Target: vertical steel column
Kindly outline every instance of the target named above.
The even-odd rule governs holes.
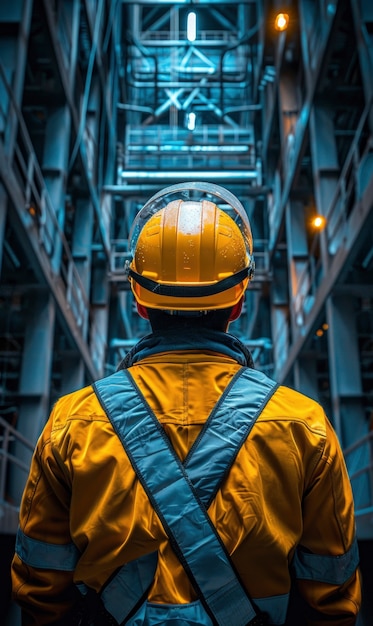
[[[281,135],[282,157],[282,166],[285,177],[291,171],[294,164],[295,154],[295,145],[298,121],[300,109],[300,103],[298,98],[299,90],[297,82],[297,76],[294,70],[281,70],[279,85],[279,100],[280,120],[279,128]]]
[[[90,342],[91,353],[92,359],[100,375],[104,375],[104,369],[107,345],[109,310],[108,301],[109,303],[109,291],[108,274],[106,264],[101,265],[103,266],[93,268],[92,275],[91,319],[92,321],[91,327]]]
[[[12,87],[13,96],[17,105],[20,106],[22,101],[27,54],[28,42],[31,22],[33,2],[32,0],[13,0],[10,2],[0,2],[0,23],[19,26],[16,28],[9,28],[7,36],[3,34],[0,38],[0,60],[7,76]],[[6,151],[9,156],[13,154],[17,133],[18,123],[15,111],[13,108],[9,115],[5,132]]]
[[[90,300],[91,266],[92,262],[91,253],[92,240],[93,236],[94,216],[94,209],[90,200],[86,199],[81,199],[76,202],[75,209],[74,229],[72,240],[72,255],[84,289],[87,302]],[[89,310],[86,310],[84,320],[82,326],[82,335],[87,341],[87,334]]]
[[[94,209],[89,199],[81,199],[76,202],[75,209],[74,227],[72,239],[72,253],[75,265],[79,275],[84,292],[84,298],[88,304],[83,314],[84,318],[82,321],[82,336],[88,342],[89,303],[90,299],[91,271],[91,249],[93,233],[94,215]],[[84,364],[82,358],[76,353],[64,354],[61,373],[61,395],[68,393],[84,385]]]
[[[4,238],[6,221],[7,213],[7,196],[3,186],[0,183],[0,277],[1,279],[2,260],[4,248]]]
[[[331,108],[318,106],[314,105],[310,117],[310,142],[312,161],[312,169],[314,181],[314,191],[317,213],[327,218],[330,203],[332,202],[339,178],[339,167],[333,119],[333,112]],[[324,273],[327,272],[329,264],[329,255],[325,236],[330,226],[327,223],[325,231],[320,233],[320,244]]]
[[[286,223],[287,249],[290,287],[290,313],[293,336],[297,335],[304,322],[303,317],[303,305],[298,301],[302,286],[302,281],[308,280],[308,274],[304,273],[308,263],[308,248],[306,235],[305,208],[303,203],[298,201],[289,201],[286,210]]]
[[[73,92],[76,76],[76,70],[78,54],[79,44],[80,9],[81,0],[69,0],[68,2],[64,0],[63,4],[65,13],[68,17],[68,20],[71,25],[71,41],[69,73],[70,91]]]
[[[49,404],[55,323],[55,304],[52,296],[48,293],[42,291],[29,298],[28,317],[25,335],[19,385],[20,406],[17,429],[34,445],[49,415]],[[20,471],[16,465],[11,465],[9,490],[11,496],[15,502],[19,502],[21,497],[26,477],[24,473]],[[29,459],[25,459],[25,451],[23,447],[19,452],[15,449],[15,456],[20,456],[26,464]]]
[[[282,381],[282,367],[286,362],[288,355],[290,340],[289,307],[288,279],[285,264],[279,253],[273,265],[273,278],[271,294],[271,321],[273,342],[273,346],[275,369],[274,375],[277,380]]]
[[[276,369],[275,373],[281,381],[281,369],[287,358],[291,337],[290,332],[288,278],[285,267],[286,261],[279,252],[274,255],[272,300],[271,307],[271,317],[273,333],[274,359]],[[299,105],[297,97],[296,75],[290,71],[284,71],[280,74],[278,95],[279,105],[279,130],[281,138],[281,175],[279,172],[279,179],[285,180],[292,168],[294,160],[295,127]],[[280,194],[278,194],[274,218],[272,224],[273,230],[270,238],[276,239],[279,228],[283,218],[281,205]],[[281,57],[285,41],[286,34],[282,32],[278,42],[277,54]]]
[[[335,295],[328,298],[326,305],[328,329],[329,361],[330,383],[332,407],[332,420],[337,433],[344,448],[356,441],[368,432],[368,425],[366,420],[362,401],[363,397],[356,323],[356,303],[354,298],[341,295]]]
[[[294,364],[294,384],[297,389],[317,401],[320,401],[319,394],[317,374],[317,364],[316,357],[311,359],[308,355],[300,355]]]
[[[359,2],[355,1],[351,1],[351,8],[354,19],[354,24],[355,28],[362,80],[366,101],[371,103],[373,96],[373,83],[372,79],[373,71],[373,36],[372,32],[373,16],[373,3],[369,0],[360,0]],[[373,106],[369,116],[370,131],[373,132]]]
[[[71,116],[67,106],[64,106],[53,112],[48,119],[46,129],[46,134],[42,167],[45,181],[59,225],[62,231],[64,230],[65,212],[66,175],[68,164],[68,154],[70,143],[70,134]],[[51,261],[51,265],[55,273],[58,274],[61,260],[62,246],[61,237],[55,236],[53,255]]]
[[[60,396],[70,393],[84,386],[84,364],[82,359],[75,353],[73,354],[64,354],[61,366],[61,379]]]
[[[329,297],[326,304],[328,329],[330,386],[331,391],[332,411],[331,419],[335,428],[343,449],[358,441],[368,432],[369,426],[364,410],[356,322],[356,302],[354,298],[341,295]],[[355,476],[352,483],[356,509],[361,511],[371,500],[371,490],[368,474],[364,471],[359,476],[359,470],[370,465],[369,446],[359,446],[345,458],[350,476]],[[367,538],[367,533],[372,530],[371,525],[364,515],[357,518],[357,533],[358,539]]]

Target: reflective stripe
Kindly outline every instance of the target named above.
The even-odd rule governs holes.
[[[322,555],[307,553],[300,547],[297,548],[292,565],[294,569],[296,577],[300,579],[311,580],[337,585],[341,585],[349,579],[354,574],[359,562],[359,554],[357,541],[356,537],[351,547],[345,554],[338,556]]]
[[[258,609],[269,616],[269,624],[277,625],[281,625],[285,624],[289,601],[289,594],[280,595],[262,598],[254,598],[254,602]]]
[[[186,604],[157,604],[149,602],[144,602],[139,608],[132,618],[126,621],[126,626],[150,626],[154,624],[163,624],[173,626],[212,626],[213,623],[199,600]],[[255,604],[259,609],[267,614],[269,620],[268,623],[274,626],[281,626],[285,624],[289,600],[289,593],[284,595],[255,599]],[[235,626],[235,622],[231,621],[231,623]]]
[[[226,471],[231,465],[238,450],[247,437],[258,416],[278,385],[261,373],[250,369],[242,369],[230,383],[221,397],[188,455],[185,464],[188,468],[188,477],[197,488],[198,495],[206,506],[213,498]],[[110,393],[110,397],[116,397],[116,407],[130,406],[132,402],[132,389],[122,385],[123,378],[118,374],[98,382],[96,391],[105,391],[108,384],[116,382]],[[102,594],[106,609],[120,622],[127,614],[117,594],[116,576]],[[118,575],[125,576],[131,580],[131,577],[124,566]],[[132,593],[141,596],[140,590],[133,584]],[[137,404],[139,390],[135,388],[137,395],[134,402],[138,409],[141,405]],[[116,384],[117,380],[122,383],[121,388]],[[283,611],[280,611],[281,619],[277,623],[281,623]],[[134,425],[139,416],[135,416]],[[126,594],[121,593],[121,598]],[[122,407],[119,414],[122,415]]]
[[[262,373],[252,369],[241,369],[224,391],[187,456],[184,466],[190,479],[200,498],[207,508],[217,493],[223,477],[232,464],[237,453],[247,438],[256,420],[279,385]]]
[[[145,401],[129,373],[123,369],[112,376],[97,382],[93,386],[105,411],[109,417],[154,508],[161,519],[173,547],[192,580],[196,581],[206,602],[219,624],[231,624],[233,619],[236,626],[243,625],[255,617],[255,612],[243,588],[233,572],[230,560],[202,504],[196,499],[189,475],[175,454],[162,427]],[[247,380],[234,379],[244,385],[244,397],[250,397],[252,388],[255,401],[253,406],[243,414],[242,387],[240,391],[242,411],[227,411],[223,400],[219,405],[224,422],[217,420],[217,427],[209,440],[205,450],[202,443],[209,432],[211,424],[206,428],[194,449],[200,460],[193,464],[194,451],[190,453],[189,462],[196,477],[201,477],[200,458],[208,466],[216,452],[218,461],[215,471],[215,488],[220,481],[259,414],[259,409],[267,397],[272,394],[276,384],[270,379],[259,395],[255,373]],[[212,492],[206,481],[203,487],[208,500]],[[224,401],[234,387],[233,382],[224,396]],[[126,377],[133,387],[128,388],[123,384]],[[260,376],[259,389],[266,377]],[[241,427],[236,433],[236,419]],[[217,455],[223,450],[228,450],[227,454]],[[220,416],[218,410],[212,419]],[[232,392],[234,401],[238,398]]]
[[[17,530],[15,552],[23,562],[32,567],[43,569],[50,569],[66,571],[74,571],[77,563],[80,557],[80,553],[76,547],[72,542],[68,544],[55,544],[33,539],[24,534],[21,529]]]
[[[137,559],[124,565],[104,589],[101,595],[103,601],[106,608],[120,625],[126,617],[130,613],[148,589],[153,581],[158,559],[158,552],[153,552]]]
[[[88,587],[83,583],[75,583],[75,585],[78,590],[82,596],[83,596],[87,595],[88,591]]]
[[[210,617],[206,612],[199,600],[186,604],[164,605],[146,602],[143,603],[133,617],[126,621],[126,626],[149,626],[153,625],[178,626],[214,626]]]

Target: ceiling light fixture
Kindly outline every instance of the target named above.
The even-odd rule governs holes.
[[[190,112],[187,116],[187,126],[188,130],[192,131],[195,129],[196,123],[196,115],[194,112]]]
[[[192,42],[195,41],[196,37],[196,13],[194,12],[189,12],[187,18],[187,37],[188,41]]]

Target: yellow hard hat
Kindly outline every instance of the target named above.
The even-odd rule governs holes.
[[[193,311],[212,310],[231,307],[240,301],[253,274],[252,237],[249,221],[244,208],[236,197],[223,187],[209,183],[186,183],[166,188],[151,198],[136,216],[130,235],[130,246],[133,257],[128,269],[131,287],[137,302],[147,308],[175,311]]]

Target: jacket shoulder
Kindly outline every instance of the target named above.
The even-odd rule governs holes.
[[[264,420],[272,420],[297,423],[301,424],[308,429],[323,436],[326,435],[328,421],[323,407],[314,399],[298,391],[286,386],[280,385],[275,392],[265,408],[261,417]]]
[[[98,419],[107,421],[106,416],[91,385],[90,385],[63,396],[58,399],[53,408],[51,416],[53,420],[53,428],[60,428],[73,419],[82,419],[86,421],[94,421]]]

